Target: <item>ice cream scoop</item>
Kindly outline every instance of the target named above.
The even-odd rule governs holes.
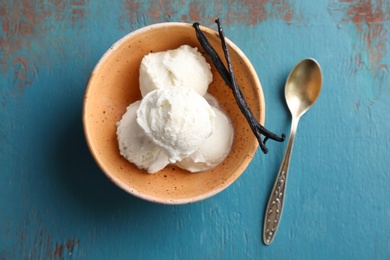
[[[154,53],[151,53],[143,57],[140,67],[139,74],[139,81],[141,93],[144,98],[148,93],[159,88],[173,86],[181,86],[190,88],[194,90],[202,96],[206,93],[209,85],[212,81],[212,74],[210,68],[210,66],[202,55],[198,52],[197,48],[186,45],[182,45],[177,49]]]
[[[135,164],[138,168],[147,170],[150,173],[155,173],[159,171],[169,164],[168,157],[165,152],[148,138],[143,130],[136,121],[136,112],[142,102],[137,101],[128,106],[126,112],[118,123],[117,130],[117,137],[121,155],[131,162]]]
[[[214,122],[214,131],[212,135],[204,141],[204,142],[194,153],[187,157],[175,163],[177,166],[183,169],[193,172],[205,171],[213,168],[225,160],[229,153],[233,142],[234,130],[230,118],[226,114],[216,107],[212,107],[212,108],[216,115]]]
[[[181,86],[173,86],[171,87],[162,87],[147,94],[142,100],[139,108],[137,111],[137,122],[149,138],[166,152],[171,163],[181,160],[195,152],[201,146],[205,140],[211,136],[214,130],[214,125],[215,113],[206,100],[192,89]]]

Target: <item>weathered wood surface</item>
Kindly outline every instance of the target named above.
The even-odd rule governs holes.
[[[269,0],[223,1],[163,1],[14,0],[1,0],[0,5],[0,259],[390,259],[390,125],[389,118],[390,106],[389,53],[390,1],[381,0],[273,1]],[[85,143],[81,121],[81,109],[85,85],[95,64],[110,45],[129,32],[152,23],[171,21],[198,22],[215,29],[214,19],[218,16],[223,21],[226,35],[242,49],[253,63],[262,83],[266,101],[266,126],[274,131],[288,133],[290,120],[283,96],[284,82],[291,68],[302,58],[313,57],[322,65],[324,76],[323,90],[317,103],[301,120],[296,139],[288,183],[285,210],[275,241],[268,248],[262,244],[261,237],[264,207],[283,155],[285,144],[269,142],[269,154],[258,153],[244,174],[233,185],[213,198],[192,205],[178,206],[155,205],[130,196],[109,182],[94,162]]]

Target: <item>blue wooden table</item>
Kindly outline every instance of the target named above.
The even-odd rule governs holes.
[[[351,0],[207,1],[137,1],[39,0],[35,1],[1,0],[0,5],[0,259],[390,259],[390,119],[390,0]],[[227,36],[241,48],[252,62],[262,83],[266,102],[266,127],[278,133],[289,133],[290,116],[283,98],[284,81],[294,65],[303,58],[313,57],[321,64],[324,76],[323,88],[319,100],[301,120],[296,138],[288,182],[286,202],[281,224],[274,242],[268,247],[262,243],[262,225],[265,206],[287,143],[268,142],[269,152],[266,156],[259,151],[243,175],[227,189],[210,199],[190,205],[174,206],[158,205],[135,198],[119,189],[106,178],[93,160],[85,142],[81,119],[83,96],[89,75],[102,54],[117,40],[131,31],[150,24],[169,21],[197,22],[214,29],[217,16],[221,18]]]

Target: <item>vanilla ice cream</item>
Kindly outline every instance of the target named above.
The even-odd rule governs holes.
[[[226,114],[216,107],[212,107],[212,108],[216,115],[214,122],[214,131],[212,135],[192,154],[188,157],[176,162],[177,166],[183,169],[193,172],[205,171],[213,168],[225,160],[229,153],[233,142],[234,130],[230,118]]]
[[[148,92],[161,88],[175,86],[180,86],[190,88],[194,90],[202,96],[206,93],[209,85],[212,81],[212,74],[210,69],[210,65],[206,62],[205,58],[198,52],[197,48],[194,48],[187,45],[183,45],[176,49],[167,51],[147,54],[142,60],[139,72],[139,80],[141,93],[144,98]]]
[[[160,88],[147,94],[142,100],[139,108],[137,111],[137,122],[151,140],[157,145],[164,149],[168,156],[171,164],[186,157],[193,153],[214,131],[214,125],[215,113],[205,99],[193,90],[189,88],[174,86],[175,87]]]
[[[121,155],[134,164],[139,168],[144,169],[150,173],[154,173],[162,169],[169,164],[168,157],[165,152],[148,138],[143,130],[136,121],[136,112],[142,102],[137,101],[128,107],[126,112],[118,123],[117,128],[117,137]]]
[[[142,99],[128,106],[127,110],[117,125],[117,137],[121,155],[141,169],[154,173],[161,170],[169,164],[174,164],[183,169],[193,172],[205,171],[214,167],[226,159],[230,151],[233,140],[233,126],[228,116],[220,110],[218,102],[213,96],[207,93],[208,87],[212,80],[210,66],[196,48],[184,45],[177,49],[168,51],[148,54],[143,59],[140,66],[140,75],[139,80]]]

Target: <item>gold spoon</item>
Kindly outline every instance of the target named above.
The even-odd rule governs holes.
[[[266,245],[269,245],[273,240],[280,222],[284,202],[286,185],[288,171],[295,135],[300,117],[314,104],[318,97],[322,86],[322,76],[321,67],[315,59],[307,58],[298,63],[290,73],[285,84],[285,99],[292,116],[292,122],[290,134],[285,153],[274,185],[269,198],[265,213],[263,229],[263,240]]]

